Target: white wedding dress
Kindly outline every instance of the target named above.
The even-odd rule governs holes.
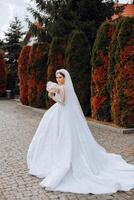
[[[70,75],[66,69],[60,69],[55,72],[61,71],[65,76],[65,81],[64,85],[59,85],[60,92],[52,98],[57,102],[49,108],[45,113],[30,144],[27,155],[27,162],[29,173],[43,179],[39,184],[47,190],[87,194],[89,193],[96,194],[115,193],[117,191],[128,191],[134,187],[134,165],[128,163],[123,159],[121,155],[106,152],[106,151],[102,146],[97,143],[90,130],[85,117],[83,113],[77,97],[75,93]]]

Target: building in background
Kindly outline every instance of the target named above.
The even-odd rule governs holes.
[[[120,3],[119,4],[117,0],[114,6],[117,8],[121,8],[120,7],[124,6],[124,9],[122,13],[116,14],[113,15],[112,20],[114,20],[121,16],[129,17],[133,17],[134,15],[134,0],[130,0],[132,1],[128,1],[127,4]]]

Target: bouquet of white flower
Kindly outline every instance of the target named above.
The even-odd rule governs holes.
[[[49,92],[55,93],[58,92],[58,84],[54,82],[50,81],[48,81],[46,86],[46,90]]]

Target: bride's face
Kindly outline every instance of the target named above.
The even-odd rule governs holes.
[[[56,76],[57,83],[60,85],[64,84],[65,81],[63,76],[59,73],[57,73]]]

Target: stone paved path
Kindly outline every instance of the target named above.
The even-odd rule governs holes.
[[[0,100],[0,200],[134,200],[134,190],[130,190],[129,192],[119,192],[112,194],[102,195],[98,195],[88,194],[88,195],[68,193],[46,191],[38,185],[41,180],[33,176],[30,176],[27,172],[26,159],[26,155],[28,147],[35,132],[41,118],[43,114],[42,113],[28,107],[24,106],[17,102],[13,100]],[[94,129],[92,129],[93,134],[99,143],[103,145],[107,150],[111,152],[115,152],[120,154],[129,162],[134,164],[134,134],[126,135],[119,134],[112,132],[108,133],[104,131],[100,131],[98,132]]]

